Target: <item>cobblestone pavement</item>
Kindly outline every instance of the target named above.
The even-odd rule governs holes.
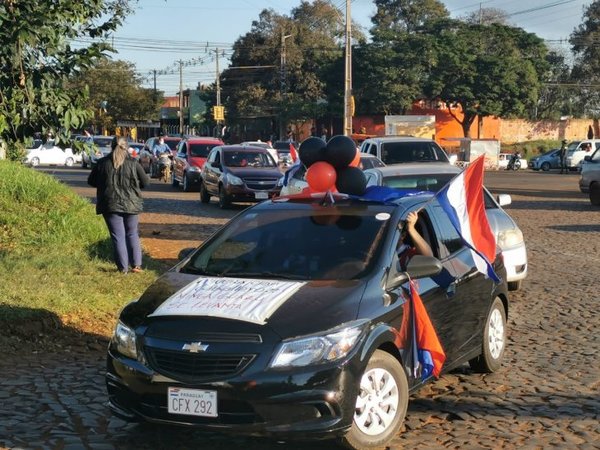
[[[448,374],[412,396],[404,429],[392,443],[392,448],[437,449],[523,448],[530,449],[600,449],[600,327],[598,281],[600,277],[600,209],[591,207],[589,200],[578,191],[576,174],[504,173],[486,174],[486,183],[494,193],[505,192],[512,194],[513,204],[507,208],[525,234],[530,262],[529,275],[521,290],[513,294],[510,315],[510,340],[503,369],[493,375],[472,374],[466,367]],[[77,347],[61,354],[37,354],[26,348],[22,357],[0,360],[0,448],[87,449],[175,449],[199,448],[222,449],[304,449],[333,448],[332,444],[279,443],[257,438],[232,437],[177,428],[127,424],[111,416],[107,409],[104,382],[104,350],[95,348]],[[199,242],[234,213],[221,211],[214,205],[199,205],[197,193],[176,193],[163,186],[153,185],[153,190],[147,193],[147,212],[141,220],[145,247],[171,247],[161,258],[169,262],[186,243],[186,239]],[[59,175],[85,195],[92,195],[82,186],[83,173],[73,170]],[[183,234],[175,237],[169,232],[178,226]]]

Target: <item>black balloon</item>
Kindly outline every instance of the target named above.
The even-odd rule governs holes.
[[[328,142],[324,154],[325,161],[329,162],[333,166],[337,169],[342,169],[348,167],[349,165],[354,159],[356,157],[357,151],[356,145],[350,137],[342,135],[333,136]]]
[[[363,171],[356,167],[347,167],[337,171],[336,187],[339,192],[351,195],[363,195],[366,189],[367,181],[366,177]]]
[[[326,147],[326,142],[322,139],[318,137],[309,137],[300,144],[299,151],[299,157],[302,163],[308,168],[314,163],[319,161],[323,161],[324,151]]]

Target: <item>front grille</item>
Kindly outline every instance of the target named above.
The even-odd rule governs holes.
[[[157,372],[169,377],[188,382],[196,382],[214,378],[222,378],[231,376],[244,370],[253,359],[255,355],[213,354],[197,353],[193,353],[169,350],[154,348],[145,346],[145,354],[151,368]]]
[[[245,178],[244,181],[247,187],[254,190],[269,190],[273,189],[276,185],[278,180],[277,178]]]

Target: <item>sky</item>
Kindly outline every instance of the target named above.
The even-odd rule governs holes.
[[[156,87],[168,96],[178,93],[180,80],[178,61],[182,61],[183,89],[196,87],[198,83],[211,84],[216,78],[216,57],[218,53],[220,72],[228,65],[228,51],[237,38],[249,31],[253,20],[258,19],[259,13],[266,8],[274,9],[277,13],[289,15],[290,11],[300,4],[300,0],[154,0],[138,0],[135,5],[135,12],[127,18],[125,24],[113,35],[112,42],[118,52],[112,58],[133,62],[138,72],[144,79],[144,86],[153,87],[156,70]],[[545,39],[552,48],[561,48],[568,52],[569,47],[566,41],[574,29],[581,21],[584,9],[592,1],[576,0],[445,0],[444,4],[453,17],[460,17],[483,8],[498,8],[508,12],[511,25],[520,27]],[[371,26],[370,18],[375,9],[373,0],[351,0],[351,14],[353,21],[363,26],[366,33]],[[345,14],[346,0],[329,0]]]

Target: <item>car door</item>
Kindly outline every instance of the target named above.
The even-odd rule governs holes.
[[[208,192],[214,195],[218,194],[219,179],[221,174],[221,147],[215,147],[209,154],[206,162],[203,167],[203,181]]]
[[[455,357],[459,358],[470,351],[476,346],[480,345],[480,333],[488,311],[488,301],[493,288],[493,281],[484,277],[477,269],[470,249],[466,246],[438,201],[434,198],[429,203],[429,208],[440,237],[441,249],[441,257],[448,259],[452,264],[453,268],[454,280],[447,289],[447,298],[453,305],[454,313],[458,313],[461,326],[455,329],[454,344]]]
[[[186,141],[182,141],[177,144],[176,150],[176,154],[174,160],[174,175],[177,180],[182,180],[184,171],[185,171],[185,167],[187,163],[187,151],[188,145]]]

